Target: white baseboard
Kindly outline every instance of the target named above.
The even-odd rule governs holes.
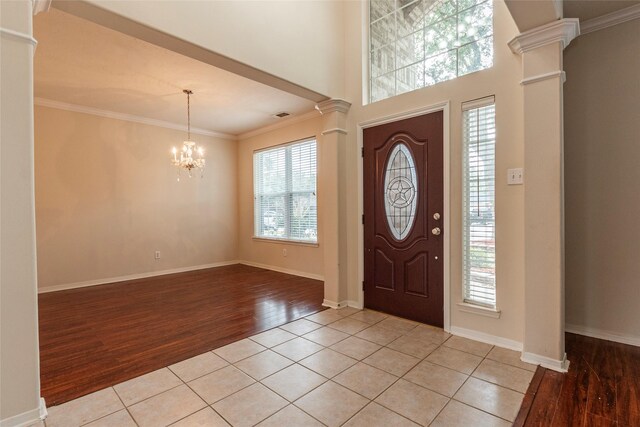
[[[524,345],[520,342],[489,334],[473,330],[455,326],[451,326],[449,332],[454,335],[482,342],[500,347],[518,351],[522,351]]]
[[[348,302],[346,301],[337,302],[324,299],[322,305],[322,306],[335,309],[344,308],[348,306]]]
[[[265,264],[244,260],[240,260],[236,262],[244,265],[256,267],[288,274],[317,280],[324,281],[324,277],[321,275],[295,270]]]
[[[241,262],[235,260],[194,266],[192,266],[172,269],[122,276],[94,280],[74,283],[57,285],[40,288],[38,289],[38,293],[44,293],[94,286],[112,283],[134,280],[152,277],[165,275],[199,270],[237,264]]]
[[[524,352],[523,351],[521,359],[524,362],[537,365],[540,365],[545,368],[564,373],[568,371],[570,362],[566,359],[566,352],[564,355],[563,359],[559,360],[554,359],[544,356],[532,353]]]
[[[43,398],[40,398],[39,407],[33,409],[23,413],[4,419],[0,420],[0,427],[25,427],[33,425],[45,419],[47,415],[47,412],[45,402]]]
[[[625,334],[584,326],[572,324],[565,324],[565,331],[568,332],[586,336],[614,342],[636,346],[640,346],[640,336],[636,336]]]
[[[40,399],[39,411],[39,415],[41,420],[45,420],[46,419],[48,415],[48,411],[47,411],[45,399],[42,396]]]
[[[362,310],[364,307],[363,308],[363,303],[360,302],[355,300],[347,300],[346,303],[348,307],[351,307]]]

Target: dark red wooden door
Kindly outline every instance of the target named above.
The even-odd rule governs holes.
[[[443,326],[443,233],[447,232],[443,228],[443,112],[437,112],[370,128],[364,130],[364,249],[365,307],[438,326]]]

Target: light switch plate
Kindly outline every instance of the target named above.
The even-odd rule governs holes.
[[[516,168],[512,169],[508,169],[508,177],[507,181],[508,185],[520,185],[524,183],[523,177],[524,173],[522,168]]]

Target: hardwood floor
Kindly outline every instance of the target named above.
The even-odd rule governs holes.
[[[566,334],[566,345],[568,358],[571,362],[568,374],[563,374],[539,367],[527,391],[519,414],[513,426],[614,426],[623,427],[640,426],[640,347],[631,346],[572,334]]]
[[[242,265],[234,265],[210,269],[39,295],[39,321],[41,369],[41,392],[48,406],[56,405],[169,365],[288,322],[323,309],[323,282]]]

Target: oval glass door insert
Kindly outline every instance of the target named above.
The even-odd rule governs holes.
[[[384,187],[385,212],[389,227],[394,237],[398,240],[404,240],[408,235],[415,221],[417,207],[418,189],[418,184],[414,159],[408,147],[404,143],[399,143],[392,150],[388,158],[385,172]]]

